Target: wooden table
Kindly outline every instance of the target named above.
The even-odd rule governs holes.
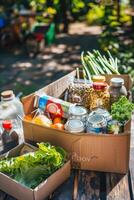
[[[134,122],[133,120],[132,133],[131,141],[130,160],[130,168],[129,172],[125,175],[118,174],[112,173],[105,173],[89,171],[84,171],[76,170],[72,171],[72,173],[71,177],[52,194],[48,199],[55,200],[134,200]],[[1,191],[0,194],[0,200],[15,200],[14,198],[8,195]]]

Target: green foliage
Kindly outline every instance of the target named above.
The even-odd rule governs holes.
[[[83,1],[77,0],[73,0],[72,3],[72,12],[77,13],[78,12],[85,7],[85,2]]]
[[[121,13],[120,22],[117,21],[117,14],[115,10],[114,9],[109,11],[107,15],[106,15],[104,19],[103,24],[105,24],[103,31],[100,38],[99,39],[100,46],[103,51],[105,52],[108,50],[110,50],[113,55],[118,58],[119,62],[118,61],[119,68],[119,72],[123,74],[126,73],[126,74],[130,74],[133,79],[134,79],[134,40],[133,33],[129,32],[130,33],[125,33],[125,30],[128,25],[131,25],[131,17],[125,12],[130,9],[129,8],[128,6],[122,4],[121,7]]]
[[[66,158],[66,153],[62,148],[53,146],[48,143],[40,143],[38,144],[39,148],[40,149],[36,151],[31,153],[28,153],[24,155],[13,158],[9,158],[0,161],[0,172],[2,172],[10,176],[22,184],[26,186],[31,188],[35,188],[37,186],[58,169],[64,165]]]
[[[129,101],[125,96],[122,96],[119,100],[119,101],[114,103],[111,107],[111,110],[112,118],[119,121],[119,122],[124,123],[131,118],[132,111],[134,110],[134,104]]]
[[[86,13],[86,18],[89,25],[96,24],[100,24],[101,23],[104,16],[104,6],[92,3],[89,3],[88,6],[89,6],[89,10],[87,14]]]

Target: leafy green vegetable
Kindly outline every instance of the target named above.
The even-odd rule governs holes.
[[[0,172],[4,173],[8,175],[22,184],[28,187],[33,188],[34,188],[58,169],[63,166],[66,160],[66,153],[63,148],[53,146],[48,143],[38,143],[39,149],[37,151],[20,156],[12,158],[8,158],[0,161]]]
[[[118,102],[113,103],[112,107],[111,105],[111,110],[112,118],[119,121],[120,122],[124,123],[131,118],[132,111],[134,110],[134,104],[128,100],[125,96],[121,96]]]

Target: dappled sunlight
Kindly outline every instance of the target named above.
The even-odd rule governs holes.
[[[13,52],[5,53],[1,56],[0,54],[1,63],[0,69],[2,69],[2,73],[0,74],[0,78],[1,78],[0,82],[2,86],[2,90],[12,88],[17,92],[21,91],[25,94],[30,93],[44,86],[61,77],[74,69],[80,65],[80,54],[82,50],[90,50],[93,46],[97,47],[98,45],[97,40],[95,36],[89,33],[84,34],[84,28],[86,32],[87,30],[86,25],[82,23],[77,30],[77,25],[73,24],[72,29],[76,29],[76,30],[69,30],[72,31],[71,35],[63,34],[59,34],[56,39],[55,44],[49,46],[45,46],[44,53],[40,54],[33,58],[28,57],[22,49],[20,55],[19,53],[20,49],[15,49],[16,53]],[[75,34],[79,32],[81,34]],[[74,35],[73,32],[74,31]]]
[[[20,62],[22,63],[18,62],[12,65],[13,68],[22,68],[26,69],[27,68],[31,68],[33,66],[32,63],[28,62]]]

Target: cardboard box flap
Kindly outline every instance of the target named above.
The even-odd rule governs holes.
[[[2,173],[0,173],[0,189],[5,192],[11,195],[12,196],[13,196],[17,199],[21,200],[25,200],[23,199],[27,200],[29,199],[30,200],[32,196],[32,200],[34,200],[34,195],[33,190],[22,185],[16,181],[14,180]]]
[[[39,90],[42,91],[49,95],[57,98],[61,96],[63,93],[73,80],[75,76],[76,72],[74,71],[56,81],[48,85],[41,89]],[[32,94],[22,98],[22,102],[24,107],[24,111],[26,115],[31,113],[32,112],[34,108],[33,109],[34,101],[34,97],[35,93],[32,93]]]
[[[57,171],[37,187],[34,190],[34,192],[35,200],[41,200],[46,198],[50,194],[60,185],[67,179],[65,178],[70,176],[70,172],[71,168],[70,161],[68,161],[64,166]],[[57,183],[58,181],[58,185]]]

